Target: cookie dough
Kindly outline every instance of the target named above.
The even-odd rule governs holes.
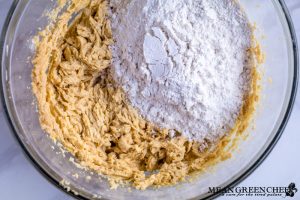
[[[150,186],[158,186],[175,184],[183,180],[189,175],[204,169],[220,160],[228,158],[231,154],[223,148],[229,141],[228,137],[223,138],[218,144],[201,144],[185,139],[179,134],[173,138],[169,138],[169,131],[165,129],[159,129],[143,119],[132,106],[128,104],[123,91],[116,86],[110,74],[111,52],[109,47],[113,42],[108,13],[108,6],[106,0],[73,0],[66,11],[54,22],[38,35],[40,39],[36,41],[36,53],[33,63],[32,81],[33,91],[37,98],[41,127],[55,140],[59,141],[70,152],[75,156],[82,165],[108,177],[113,187],[115,183],[130,182],[138,189],[144,189]],[[239,118],[235,131],[244,129],[249,120],[254,108],[254,102],[257,97],[254,89],[249,95]],[[256,85],[255,78],[252,85]],[[73,18],[77,14],[74,20],[70,22]]]

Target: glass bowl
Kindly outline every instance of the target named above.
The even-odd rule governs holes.
[[[104,178],[88,170],[78,168],[74,159],[68,152],[57,151],[57,146],[40,127],[36,107],[34,103],[35,98],[31,90],[31,74],[32,66],[30,59],[34,53],[33,37],[39,30],[47,25],[47,17],[43,14],[45,10],[51,10],[55,5],[55,1],[43,0],[36,1],[20,0],[13,3],[6,21],[1,39],[2,43],[1,81],[2,85],[2,96],[8,120],[17,139],[28,157],[40,172],[55,185],[74,197],[81,199],[96,199],[100,197],[107,199],[199,199],[215,197],[219,193],[209,193],[209,187],[226,187],[235,185],[245,178],[265,159],[280,137],[288,120],[293,104],[296,92],[298,72],[298,55],[295,35],[290,17],[283,1],[279,0],[240,0],[251,22],[257,24],[256,37],[259,41],[266,56],[265,63],[259,68],[263,72],[261,98],[254,120],[255,129],[248,129],[249,135],[246,140],[241,141],[237,150],[233,152],[233,157],[214,166],[213,171],[209,170],[203,173],[194,182],[181,183],[176,186],[157,189],[149,189],[142,191],[131,189],[130,193],[127,188],[119,188],[115,190],[110,190],[108,185]]]

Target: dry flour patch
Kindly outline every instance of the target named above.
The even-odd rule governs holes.
[[[245,15],[234,1],[230,0],[136,0],[127,1],[114,0],[110,2],[112,9],[112,27],[115,43],[112,47],[113,57],[113,74],[116,81],[125,91],[130,102],[140,113],[145,118],[160,127],[175,130],[192,140],[202,141],[206,139],[213,141],[217,140],[233,127],[243,104],[243,98],[250,86],[250,64],[247,51],[252,45],[251,39],[252,33],[249,23]]]

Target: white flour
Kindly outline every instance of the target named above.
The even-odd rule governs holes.
[[[249,87],[250,72],[247,60],[246,50],[251,47],[251,29],[245,15],[238,5],[232,0],[124,0],[112,0],[110,4],[112,8],[112,29],[116,43],[112,48],[114,57],[113,62],[113,72],[115,80],[122,86],[133,106],[148,120],[161,127],[174,129],[190,139],[200,141],[206,140],[214,141],[222,136],[234,125],[243,103],[243,96]]]

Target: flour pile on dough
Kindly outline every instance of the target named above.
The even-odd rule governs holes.
[[[252,31],[246,16],[237,3],[231,0],[135,0],[120,2],[123,0],[113,0],[110,4],[113,8],[112,28],[115,42],[112,46],[113,54],[113,64],[114,78],[125,91],[131,104],[138,110],[141,115],[151,122],[160,127],[176,130],[191,140],[196,140],[200,142],[207,140],[214,142],[227,133],[234,127],[244,101],[244,96],[249,92],[251,75],[251,68],[253,67],[252,58],[247,51],[253,45],[251,37]]]

